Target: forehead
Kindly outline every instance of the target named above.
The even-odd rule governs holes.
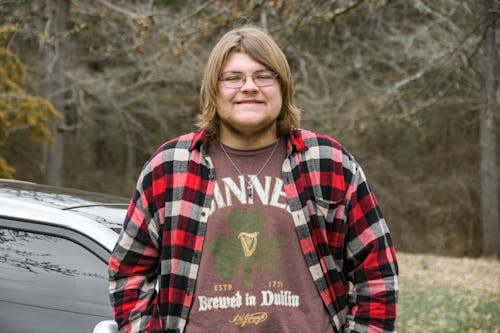
[[[260,63],[255,60],[249,55],[245,53],[241,52],[232,52],[228,57],[222,68],[222,72],[226,72],[230,71],[237,72],[252,72],[260,70],[268,69],[266,66]]]

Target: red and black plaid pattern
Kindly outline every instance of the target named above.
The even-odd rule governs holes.
[[[334,139],[304,130],[296,130],[288,139],[288,155],[283,164],[283,179],[291,213],[296,227],[301,248],[317,289],[330,314],[335,332],[395,332],[394,326],[397,296],[397,263],[390,235],[375,198],[368,186],[362,169],[349,153]],[[169,141],[159,148],[143,168],[118,241],[109,263],[111,301],[119,327],[124,332],[183,332],[192,302],[208,215],[213,197],[215,175],[202,130]]]

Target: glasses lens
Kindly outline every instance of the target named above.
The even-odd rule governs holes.
[[[238,72],[232,72],[230,73],[226,73],[221,76],[220,79],[226,87],[231,88],[241,88],[245,83],[247,78],[245,74]],[[276,79],[276,74],[271,71],[258,71],[251,75],[253,83],[257,86],[261,87],[273,85]]]
[[[242,86],[245,78],[243,74],[244,73],[227,73],[222,76],[221,79],[226,87],[233,88],[238,88]]]
[[[255,84],[260,87],[273,85],[275,81],[275,76],[274,72],[268,71],[260,71],[262,72],[257,72],[253,74],[252,78]]]

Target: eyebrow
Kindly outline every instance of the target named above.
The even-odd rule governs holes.
[[[225,71],[220,74],[231,73],[239,73],[243,74],[245,72],[233,70],[227,70],[229,71]],[[259,69],[261,70],[257,70],[253,72],[252,71],[252,75],[253,73],[264,72],[273,72],[272,70],[268,69]]]

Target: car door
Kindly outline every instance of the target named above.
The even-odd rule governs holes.
[[[6,218],[0,218],[0,331],[12,333],[36,332],[41,333],[90,333],[98,322],[113,318],[113,314],[109,303],[108,292],[107,262],[109,258],[109,252],[84,235],[69,229],[32,221],[25,221]]]

